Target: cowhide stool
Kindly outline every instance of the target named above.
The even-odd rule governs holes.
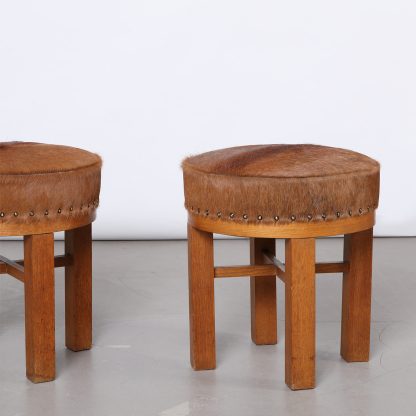
[[[34,383],[49,381],[55,379],[55,334],[54,267],[65,267],[65,284],[66,346],[73,351],[90,349],[92,340],[92,314],[91,295],[92,259],[91,224],[94,220],[100,191],[101,160],[99,156],[80,149],[63,146],[21,142],[0,143],[0,236],[24,236],[24,260],[13,261],[0,256],[0,273],[7,273],[23,282],[25,295],[26,371],[27,377]],[[54,232],[65,230],[65,255],[54,257]]]
[[[183,163],[185,196],[185,206],[189,213],[188,226],[190,327],[191,366],[197,370],[214,369],[216,365],[214,299],[214,278],[251,276],[251,335],[254,343],[260,345],[277,343],[276,276],[282,279],[285,284],[286,309],[285,334],[285,382],[292,390],[313,388],[315,384],[315,273],[343,273],[341,355],[347,362],[369,360],[372,259],[372,233],[379,194],[379,163],[365,156],[348,150],[312,145],[259,145],[225,149],[206,153],[185,159]],[[213,248],[213,233],[244,237],[250,237],[251,265],[227,267],[214,267]],[[344,262],[315,263],[315,237],[344,235]],[[285,265],[275,257],[275,238],[286,238]]]

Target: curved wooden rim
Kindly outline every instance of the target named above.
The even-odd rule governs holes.
[[[354,217],[336,220],[306,223],[276,224],[254,224],[250,223],[244,224],[228,221],[224,221],[220,219],[215,220],[197,215],[189,214],[188,219],[188,223],[192,226],[200,230],[213,233],[242,237],[277,238],[310,238],[350,234],[372,228],[375,224],[375,212],[373,212]]]
[[[41,234],[64,231],[77,228],[82,227],[91,223],[96,219],[96,213],[94,209],[94,212],[89,213],[86,215],[80,215],[58,219],[56,218],[34,223],[20,223],[16,224],[8,223],[0,224],[0,236],[19,236]]]

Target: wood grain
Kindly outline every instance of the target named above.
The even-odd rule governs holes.
[[[215,278],[228,278],[250,276],[262,276],[260,277],[275,275],[276,273],[276,267],[273,265],[242,265],[238,266],[229,266],[215,267],[214,271],[215,273]]]
[[[24,283],[24,260],[18,259],[20,260],[11,260],[5,257],[0,255],[0,274],[7,274],[11,276]],[[60,256],[55,256],[54,261],[54,268],[64,267],[72,261],[71,257],[63,255],[58,255]]]
[[[66,347],[73,351],[78,351],[90,349],[92,345],[92,254],[91,223],[83,227],[71,230],[65,232],[65,250],[66,256],[73,259],[65,268],[65,321]]]
[[[218,219],[213,219],[194,214],[188,214],[188,223],[194,227],[203,231],[214,233],[237,236],[255,238],[313,238],[319,236],[343,235],[368,229],[374,226],[375,222],[375,212],[370,212],[357,217],[351,217],[328,221],[311,222],[309,223],[294,222],[290,224],[282,224],[244,223],[240,223]]]
[[[22,236],[58,232],[81,227],[89,224],[95,220],[96,216],[96,210],[84,210],[82,214],[67,216],[44,222],[33,222],[27,221],[14,223],[10,222],[10,223],[0,221],[0,236]]]
[[[341,356],[348,362],[365,361],[369,361],[370,345],[371,299],[372,259],[373,230],[369,229],[358,233],[346,235],[344,239],[344,260],[350,263],[349,271],[345,272],[343,278],[342,309],[341,342]]]
[[[25,321],[26,343],[26,369],[27,377],[34,383],[50,381],[55,378],[55,314],[54,291],[54,240],[53,233],[25,236],[24,240],[25,280],[24,288],[25,292]]]
[[[190,357],[192,367],[196,370],[203,370],[214,369],[216,365],[215,336],[215,316],[214,293],[214,271],[213,238],[212,234],[196,229],[188,224],[188,267],[189,289],[189,307],[190,329]]]
[[[258,345],[272,345],[277,343],[277,308],[276,285],[276,268],[275,271],[268,276],[257,277],[253,274],[250,280],[251,318],[251,337],[253,342]],[[275,253],[275,239],[268,239],[250,238],[250,257],[251,265],[263,265],[265,261],[262,251],[266,250],[274,255]]]
[[[5,273],[10,275],[14,277],[22,282],[24,282],[24,269],[23,265],[16,261],[11,260],[1,255],[0,256],[0,273]]]
[[[276,257],[273,253],[266,250],[264,250],[263,253],[263,258],[266,263],[270,263],[274,265],[276,270],[276,274],[284,283],[285,281],[285,264],[278,259]]]
[[[315,272],[316,274],[320,274],[343,273],[349,270],[349,263],[347,262],[330,262],[326,263],[317,263],[315,267]]]
[[[286,384],[293,390],[315,388],[315,239],[287,239],[286,244],[286,277],[285,292],[286,299],[285,308],[286,317],[285,346],[285,376]]]

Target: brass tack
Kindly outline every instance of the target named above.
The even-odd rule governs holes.
[[[219,210],[219,212],[217,212],[217,216],[219,219],[222,215],[222,214]]]
[[[363,213],[363,209],[361,208],[359,208],[359,214],[362,214]]]
[[[235,216],[235,214],[234,213],[230,213],[229,215],[232,220]]]
[[[262,215],[258,215],[257,218],[260,222],[263,218]]]
[[[295,215],[291,215],[290,219],[293,221],[297,220],[296,219],[296,216]]]
[[[19,214],[18,213],[18,212],[15,211],[13,214],[16,218]]]
[[[341,214],[340,212],[337,212],[336,215],[338,218],[342,215]]]
[[[276,222],[279,221],[280,217],[279,219],[279,216],[274,216],[274,219]]]
[[[4,217],[5,215],[5,213],[4,212],[0,212],[0,217]]]
[[[248,219],[248,215],[247,214],[243,214],[243,219],[246,220]]]
[[[205,215],[208,216],[209,214],[209,210],[205,210]]]
[[[348,212],[349,216],[352,216],[352,210],[349,210]]]
[[[49,213],[48,210],[45,210],[44,214],[46,217]]]
[[[30,211],[29,214],[30,216],[34,216],[34,211]]]
[[[322,219],[324,219],[324,221],[327,217],[327,215],[326,214],[322,214]]]
[[[60,207],[57,212],[59,213],[57,214],[61,214],[62,211]]]
[[[310,213],[308,216],[307,214],[307,218],[310,222],[311,221],[313,217],[312,216]]]
[[[73,211],[73,206],[71,206],[70,209],[70,211]]]

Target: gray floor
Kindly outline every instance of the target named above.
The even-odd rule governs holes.
[[[10,277],[0,277],[0,415],[43,415],[147,415],[176,416],[199,415],[309,415],[416,415],[416,274],[415,270],[416,239],[390,239],[375,240],[373,299],[372,354],[370,363],[346,364],[339,356],[341,277],[326,275],[318,277],[317,292],[317,386],[315,390],[292,392],[284,385],[284,304],[282,283],[278,282],[279,310],[279,345],[258,347],[250,342],[249,279],[225,279],[216,282],[217,346],[218,368],[214,371],[194,372],[190,369],[188,357],[188,338],[186,242],[98,242],[94,244],[94,346],[91,351],[74,353],[64,348],[64,334],[63,271],[56,272],[57,344],[57,378],[55,382],[34,385],[25,379],[24,354],[24,322],[23,285]],[[244,240],[216,241],[216,264],[246,264],[248,257],[248,243]],[[341,260],[341,239],[318,240],[318,260]],[[0,252],[11,257],[21,257],[21,242],[4,242],[0,243]],[[62,243],[57,243],[57,253],[62,251]],[[282,253],[283,246],[280,240],[277,246]]]

